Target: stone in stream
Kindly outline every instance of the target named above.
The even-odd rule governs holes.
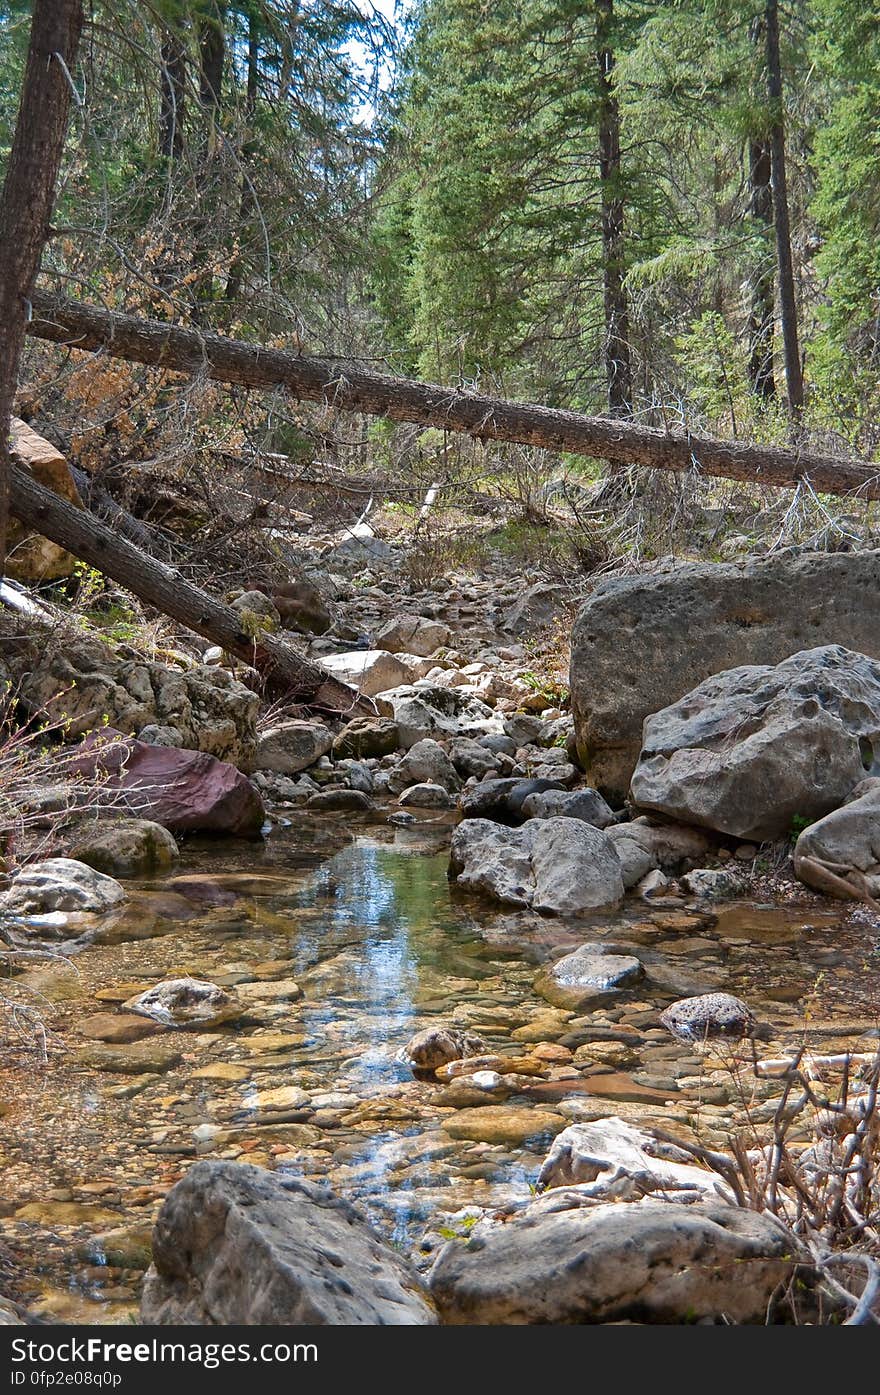
[[[307,802],[307,808],[316,812],[344,811],[365,812],[374,809],[373,801],[361,790],[342,788],[323,790],[310,796]]]
[[[652,871],[659,868],[668,873],[675,873],[683,863],[687,865],[705,856],[710,846],[710,839],[704,831],[680,825],[656,822],[642,816],[633,820],[608,827],[605,831],[619,858],[625,887],[630,890]]]
[[[106,728],[97,739],[85,738],[75,765],[80,774],[100,780],[104,793],[116,795],[120,803],[137,815],[159,823],[173,831],[202,831],[244,836],[259,833],[266,815],[257,789],[237,767],[208,754],[169,746],[148,744]]]
[[[165,1197],[153,1234],[153,1263],[144,1282],[141,1317],[146,1324],[245,1325],[428,1325],[436,1322],[433,1307],[411,1266],[390,1246],[380,1239],[349,1203],[303,1179],[275,1175],[244,1163],[200,1162]]]
[[[798,652],[775,667],[751,666],[728,670],[706,680],[677,703],[651,715],[645,722],[640,759],[631,780],[632,803],[680,820],[758,842],[788,836],[794,819],[816,819],[837,808],[880,759],[880,662],[837,645]]]
[[[670,1005],[660,1016],[660,1022],[671,1034],[683,1040],[702,1040],[708,1037],[724,1037],[739,1038],[752,1035],[758,1025],[753,1013],[742,1000],[728,993],[714,992],[680,1000]]]
[[[522,1145],[528,1140],[557,1132],[564,1121],[561,1115],[535,1107],[500,1103],[483,1107],[462,1108],[458,1113],[442,1117],[441,1127],[451,1138],[500,1145]]]
[[[541,970],[535,981],[536,991],[555,1006],[573,1010],[578,1010],[632,985],[642,977],[644,972],[641,962],[633,956],[606,952],[599,946],[588,944],[580,947]]]
[[[161,1030],[159,1023],[131,1013],[118,1013],[104,1012],[91,1015],[79,1024],[79,1033],[88,1039],[113,1045],[126,1044],[143,1039]]]
[[[574,1185],[581,1187],[583,1194],[597,1201],[630,1201],[652,1192],[682,1200],[711,1198],[734,1202],[734,1197],[729,1187],[716,1172],[695,1165],[691,1154],[671,1143],[659,1140],[615,1115],[599,1121],[571,1125],[556,1136],[539,1174],[537,1185],[539,1191]]]
[[[476,785],[465,790],[460,800],[460,808],[463,819],[482,818],[508,823],[520,823],[526,816],[522,807],[529,798],[548,792],[567,793],[560,782],[554,778],[545,779],[519,778],[510,778],[482,780]]]
[[[732,898],[744,896],[748,889],[746,880],[732,872],[718,869],[699,868],[686,873],[681,879],[681,887],[690,894],[707,898]]]
[[[566,818],[534,819],[516,830],[484,819],[473,818],[460,823],[453,836],[450,857],[450,873],[463,888],[486,893],[503,902],[553,914],[572,914],[600,907],[618,905],[624,893],[620,862],[612,845],[603,832],[579,820]]]
[[[117,877],[139,876],[170,868],[179,860],[178,846],[171,833],[160,824],[149,820],[133,818],[101,818],[92,826],[78,832],[71,851],[73,857],[106,874]]]
[[[211,982],[188,977],[165,980],[124,1003],[126,1010],[152,1019],[163,1026],[209,1030],[242,1016],[242,1007],[228,992]]]
[[[429,1272],[429,1286],[445,1325],[596,1324],[623,1322],[662,1324],[690,1323],[703,1318],[734,1323],[763,1323],[804,1259],[793,1236],[771,1217],[718,1201],[684,1204],[651,1199],[598,1205],[572,1187],[546,1193],[505,1223],[480,1221],[465,1240],[448,1241]]]
[[[26,866],[16,874],[11,886],[0,898],[0,909],[15,913],[40,913],[58,911],[81,912],[106,912],[127,900],[127,893],[116,880],[73,858],[52,858]]]
[[[414,1070],[430,1072],[447,1063],[485,1054],[486,1044],[482,1037],[473,1032],[444,1027],[430,1027],[414,1035],[400,1051],[400,1058],[408,1062]]]
[[[606,796],[625,798],[642,746],[644,719],[679,700],[712,675],[744,665],[774,665],[816,645],[838,644],[880,660],[880,636],[873,599],[880,589],[880,551],[802,553],[790,550],[736,564],[688,563],[659,574],[623,576],[601,579],[580,611],[573,631],[570,681],[578,744],[583,767]]]

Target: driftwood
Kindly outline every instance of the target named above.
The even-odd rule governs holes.
[[[591,417],[574,412],[496,398],[448,387],[379,374],[354,362],[286,352],[152,320],[139,319],[42,292],[33,293],[30,335],[85,351],[102,351],[122,359],[251,388],[284,390],[295,398],[322,402],[342,409],[463,433],[484,441],[513,442],[604,459],[612,463],[697,473],[775,487],[794,487],[807,479],[814,491],[840,495],[856,494],[865,499],[880,499],[880,463],[836,458],[810,452],[722,441],[685,432],[653,429],[626,420]]]
[[[271,687],[293,701],[312,708],[348,714],[376,714],[374,704],[271,635],[262,633],[254,639],[241,628],[241,616],[181,576],[176,569],[146,554],[86,510],[74,506],[35,481],[27,470],[13,463],[10,480],[11,512],[22,522],[112,578],[144,601],[256,668]]]

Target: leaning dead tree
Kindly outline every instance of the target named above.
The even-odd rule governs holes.
[[[28,54],[17,121],[0,199],[0,425],[0,575],[5,564],[10,472],[9,428],[28,311],[28,297],[38,271],[52,211],[73,86],[72,74],[83,22],[83,0],[37,0],[33,7]]]
[[[270,686],[294,703],[347,715],[375,714],[375,705],[270,634],[262,633],[255,639],[242,629],[242,616],[182,577],[177,570],[147,555],[85,509],[80,509],[39,484],[25,468],[13,462],[10,474],[11,510],[19,520],[104,573],[146,602],[256,668]]]
[[[501,399],[439,385],[379,374],[351,361],[295,354],[160,322],[120,314],[40,291],[33,296],[33,316],[27,331],[36,337],[83,351],[102,352],[126,360],[254,389],[285,389],[294,398],[329,403],[341,409],[463,433],[480,440],[516,443],[603,459],[615,464],[637,465],[677,472],[689,472],[790,489],[807,480],[815,492],[880,499],[880,464],[801,451],[723,441],[678,430],[660,430],[617,419],[591,417],[570,411]]]

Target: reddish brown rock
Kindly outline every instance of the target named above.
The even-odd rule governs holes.
[[[83,773],[103,777],[109,790],[120,792],[128,809],[139,817],[148,818],[176,832],[197,831],[247,836],[259,832],[265,817],[262,801],[255,787],[236,767],[207,754],[174,747],[153,746],[108,729],[98,737],[86,739],[78,765]]]

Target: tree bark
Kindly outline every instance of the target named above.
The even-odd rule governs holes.
[[[184,149],[184,128],[186,81],[186,46],[184,36],[177,27],[166,29],[162,39],[160,65],[159,142],[159,153],[174,164],[181,159]]]
[[[787,190],[782,80],[779,43],[778,0],[767,0],[765,11],[765,35],[768,93],[771,109],[770,141],[772,190],[776,243],[781,325],[789,412],[795,420],[799,417],[803,404],[803,378],[799,344],[797,313],[791,247],[789,210]]]
[[[841,459],[803,451],[751,445],[650,428],[620,419],[590,417],[574,412],[494,398],[449,387],[383,375],[349,361],[311,357],[258,346],[225,337],[115,313],[42,292],[33,293],[34,316],[27,331],[37,337],[84,351],[101,351],[126,360],[249,388],[287,390],[294,398],[325,403],[340,409],[459,432],[480,440],[513,442],[628,464],[707,475],[778,487],[793,487],[807,478],[815,491],[841,495],[856,492],[865,499],[880,499],[880,463]]]
[[[775,384],[773,354],[774,330],[774,272],[772,246],[773,224],[773,202],[771,184],[771,153],[768,143],[762,139],[752,139],[748,148],[750,193],[749,212],[756,226],[761,242],[760,258],[753,272],[749,321],[749,353],[748,374],[753,393],[767,401],[775,397]]]
[[[28,302],[48,232],[66,131],[75,63],[83,21],[82,0],[34,0],[27,61],[15,131],[0,201],[0,323],[3,339],[0,355],[0,576],[5,568],[12,460],[9,448],[10,424],[29,307]]]
[[[38,483],[26,469],[14,463],[11,470],[11,510],[20,521],[118,582],[147,603],[256,668],[272,687],[305,706],[342,713],[375,715],[375,705],[269,634],[262,634],[255,640],[242,630],[240,615],[183,578],[177,570],[147,555],[85,509],[78,508]]]
[[[600,174],[605,346],[604,351],[610,416],[629,416],[632,409],[632,381],[627,293],[624,283],[624,207],[621,184],[620,114],[614,83],[615,58],[611,31],[614,17],[613,0],[596,0],[596,39],[599,91],[599,166]]]

